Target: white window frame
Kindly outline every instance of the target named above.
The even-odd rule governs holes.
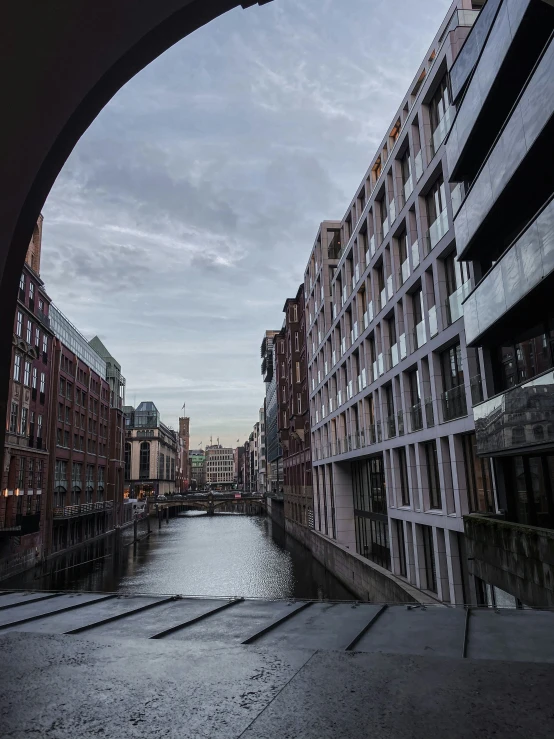
[[[13,377],[14,381],[18,382],[20,381],[21,369],[21,355],[17,353],[16,352],[14,359],[14,366]]]

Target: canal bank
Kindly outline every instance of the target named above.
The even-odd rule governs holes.
[[[268,515],[277,527],[281,527],[288,536],[299,542],[326,571],[361,600],[379,603],[411,603],[434,604],[438,602],[435,598],[419,590],[387,570],[361,556],[320,533],[284,518],[283,502],[274,498],[268,500]]]

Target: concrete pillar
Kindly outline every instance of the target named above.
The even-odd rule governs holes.
[[[403,521],[405,542],[406,546],[406,563],[407,577],[410,583],[416,585],[416,571],[414,551],[413,530],[413,524],[409,521]]]
[[[331,473],[333,476],[333,491],[334,495],[337,541],[355,552],[355,534],[352,479],[350,469],[350,464],[343,464],[333,463]]]
[[[424,589],[428,588],[426,572],[423,539],[421,527],[419,524],[414,523],[413,526],[414,558],[415,574],[415,582],[417,588]]]
[[[440,600],[447,602],[451,600],[449,581],[449,573],[447,565],[447,561],[445,541],[445,531],[441,528],[437,527],[433,527],[433,539],[437,587],[437,594]]]

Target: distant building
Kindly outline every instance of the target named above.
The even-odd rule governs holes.
[[[206,480],[208,484],[214,487],[232,487],[234,483],[234,450],[231,448],[225,448],[220,445],[215,445],[206,447]]]
[[[178,450],[178,434],[161,422],[160,413],[153,402],[143,402],[135,409],[129,405],[124,407],[126,436],[125,447],[125,497],[140,498],[163,494],[167,495],[175,492],[176,469]]]
[[[190,489],[193,490],[203,488],[206,483],[205,460],[205,451],[201,450],[190,450],[189,453],[190,481]]]
[[[189,489],[190,471],[189,460],[190,438],[190,417],[179,417],[179,436],[180,444],[178,469],[179,467],[178,484],[177,488],[180,492],[184,492]]]
[[[259,411],[259,422],[256,424],[258,437],[257,439],[258,459],[257,482],[257,492],[264,494],[266,491],[267,479],[267,464],[266,443],[265,420],[265,411],[263,405]]]
[[[266,387],[265,414],[266,453],[267,461],[266,482],[267,492],[279,494],[281,490],[283,481],[282,476],[282,451],[279,440],[277,420],[278,406],[276,378],[274,370],[275,364],[275,356],[274,337],[280,332],[276,331],[266,331],[261,347],[262,365],[261,370]]]

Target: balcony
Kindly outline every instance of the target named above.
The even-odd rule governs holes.
[[[436,219],[430,226],[424,238],[425,257],[427,256],[448,231],[448,218],[447,211],[443,210]]]
[[[364,368],[361,373],[362,385],[362,389],[365,389],[367,386],[367,378],[366,369]]]
[[[467,415],[466,387],[463,384],[444,392],[441,397],[442,402],[443,418],[444,423]]]
[[[396,419],[395,415],[390,415],[385,420],[385,427],[387,431],[387,438],[392,438],[396,437]]]
[[[416,269],[420,262],[419,249],[419,245],[416,239],[411,246],[412,261],[412,265],[413,269]]]
[[[429,324],[429,328],[430,338],[432,338],[438,334],[438,330],[437,311],[436,305],[435,305],[428,309]]]
[[[450,130],[454,118],[455,110],[453,106],[450,106],[445,112],[432,135],[432,154],[434,157]]]
[[[447,323],[449,326],[464,315],[464,311],[463,302],[469,294],[471,290],[471,282],[469,279],[453,293],[449,296],[445,302]]]
[[[511,112],[487,157],[483,163],[456,217],[455,223],[457,254],[463,259],[486,258],[497,259],[498,247],[509,234],[516,232],[532,217],[538,203],[545,202],[552,193],[551,167],[544,164],[552,160],[554,149],[554,76],[552,72],[554,65],[554,42],[550,42],[533,72],[519,100]]]
[[[393,226],[392,225],[396,219],[396,206],[395,201],[396,200],[392,199],[389,204],[389,215],[388,220],[391,226]]]
[[[413,180],[411,174],[410,174],[408,178],[404,184],[403,185],[403,190],[404,204],[408,200],[413,191]]]
[[[541,449],[552,445],[554,441],[554,372],[550,370],[528,382],[507,391],[474,406],[473,410],[478,454],[492,456],[510,452],[514,453]]]
[[[420,150],[414,159],[416,182],[420,180],[423,174],[423,168],[422,151]]]
[[[425,344],[427,340],[426,333],[425,321],[423,320],[415,326],[415,349],[419,348]]]
[[[407,355],[406,334],[402,332],[398,338],[399,352],[399,356],[400,360],[405,359]]]
[[[398,343],[396,343],[391,346],[391,366],[394,367],[398,364],[399,360],[399,350]]]
[[[60,506],[54,507],[53,515],[54,519],[64,519],[75,518],[81,516],[89,515],[100,512],[107,512],[113,510],[113,501],[102,501],[104,502],[91,503],[79,505],[67,506]]]
[[[527,606],[539,608],[554,608],[554,531],[544,528],[539,528],[503,520],[498,517],[473,514],[464,516],[464,527],[468,566],[470,573],[486,582],[512,594]]]
[[[397,412],[397,422],[398,436],[403,436],[405,432],[404,418],[404,414],[402,410],[401,410]]]
[[[393,298],[394,290],[393,277],[392,274],[387,277],[386,286],[387,292],[387,296],[389,300]]]
[[[454,187],[451,192],[451,199],[453,214],[454,219],[460,208],[462,204],[465,195],[465,188],[464,183],[460,182]]]
[[[370,256],[373,257],[375,253],[376,249],[376,242],[375,235],[372,235],[369,240],[369,246]],[[368,260],[368,264],[369,262],[369,258]]]
[[[427,428],[432,428],[435,424],[434,417],[434,413],[433,402],[432,397],[428,397],[424,400],[425,414],[426,424]]]
[[[398,272],[398,285],[401,286],[407,281],[410,275],[410,270],[409,259],[405,259],[401,266],[401,268]]]
[[[554,252],[552,245],[554,238],[554,200],[551,200],[529,227],[518,237],[480,282],[464,303],[465,325],[468,344],[473,345],[491,340],[495,343],[505,334],[514,333],[519,330],[531,311],[541,313],[541,305],[545,305],[551,300],[552,276],[554,269]],[[531,308],[530,301],[534,301],[535,308]]]
[[[408,415],[410,420],[410,431],[413,432],[418,431],[423,429],[423,422],[422,405],[420,401],[418,403],[410,407],[408,411]]]
[[[385,305],[386,305],[387,299],[387,294],[386,285],[380,292],[380,309],[382,310]]]

